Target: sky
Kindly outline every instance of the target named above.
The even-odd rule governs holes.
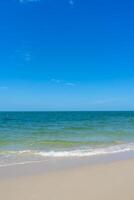
[[[134,110],[134,16],[134,0],[39,0],[1,0],[0,3],[0,111],[33,111],[80,110]]]

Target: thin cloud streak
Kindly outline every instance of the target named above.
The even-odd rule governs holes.
[[[2,90],[4,90],[8,89],[8,86],[0,86],[1,91]]]
[[[40,0],[19,0],[20,3],[29,3],[40,2]]]
[[[50,78],[50,83],[57,84],[57,85],[70,86],[75,86],[76,84],[72,82],[68,82],[66,81],[53,78],[51,80]]]

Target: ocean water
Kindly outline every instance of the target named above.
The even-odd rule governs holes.
[[[134,151],[134,112],[0,112],[0,166],[5,166],[10,165],[27,163],[34,162],[38,162],[52,158],[75,157],[87,157],[99,155],[120,153],[118,152]]]

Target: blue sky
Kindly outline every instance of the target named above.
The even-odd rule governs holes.
[[[108,0],[96,0],[92,1],[88,0],[5,0],[0,2],[0,110],[94,110],[134,110],[134,16],[134,1],[130,0]]]

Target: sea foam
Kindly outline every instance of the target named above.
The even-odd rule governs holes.
[[[110,154],[125,152],[129,151],[133,151],[134,149],[134,143],[127,143],[129,144],[114,145],[109,147],[99,148],[87,148],[83,149],[67,150],[56,151],[34,150],[30,150],[12,151],[4,151],[3,154],[13,155],[20,156],[18,155],[29,156],[33,156],[50,157],[83,157],[99,155]],[[1,154],[2,156],[2,153]]]

